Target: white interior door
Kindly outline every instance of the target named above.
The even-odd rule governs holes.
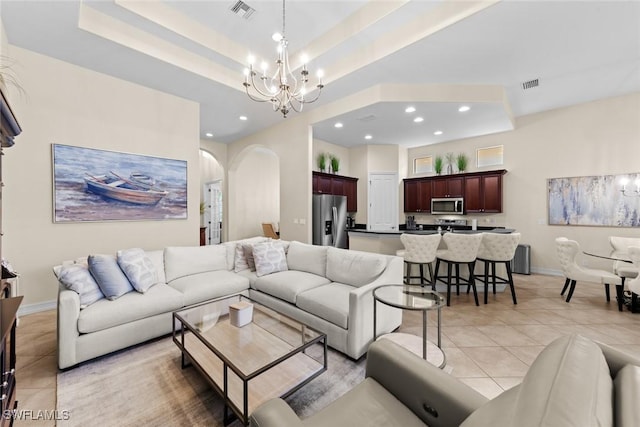
[[[397,173],[369,173],[369,182],[368,199],[369,203],[368,212],[368,229],[374,231],[397,231],[398,227],[398,177]]]
[[[212,182],[206,183],[204,188],[205,194],[205,201],[204,224],[206,228],[206,244],[209,245],[221,243],[222,214],[223,208],[221,182],[222,181],[218,180]]]

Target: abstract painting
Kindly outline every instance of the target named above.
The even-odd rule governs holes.
[[[187,219],[187,161],[177,160],[134,154],[56,144],[52,144],[54,195],[54,222],[117,221]]]
[[[549,225],[572,225],[622,227],[640,227],[640,173],[633,174],[559,178],[548,179],[548,201]]]

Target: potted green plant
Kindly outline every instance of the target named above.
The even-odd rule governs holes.
[[[339,158],[334,155],[330,155],[330,159],[332,171],[334,174],[338,172],[339,170],[339,166],[340,162]]]
[[[324,153],[319,153],[316,160],[317,162],[317,166],[320,172],[325,172],[326,164],[326,154]]]
[[[434,160],[434,169],[437,175],[441,175],[443,167],[443,160],[442,156],[438,155],[437,155]]]
[[[465,153],[459,153],[456,158],[457,168],[458,166],[458,171],[461,173],[465,171],[467,167],[468,161],[468,159]]]
[[[445,157],[447,165],[447,174],[452,174],[453,172],[454,155],[452,152],[448,152]]]

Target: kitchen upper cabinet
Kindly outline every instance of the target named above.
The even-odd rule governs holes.
[[[465,211],[468,213],[498,213],[502,212],[502,176],[505,171],[494,171],[496,172],[471,176],[465,178]]]
[[[432,179],[432,198],[458,197],[464,197],[464,178],[459,176],[454,177],[445,177]]]
[[[465,213],[502,213],[502,177],[507,170],[496,170],[486,172],[476,172],[451,176],[441,176],[425,178],[410,178],[404,180],[404,212],[430,212],[431,198],[464,197]]]
[[[423,212],[427,213],[430,212],[431,206],[432,183],[431,180],[425,179],[404,180],[404,212]]]
[[[319,172],[312,172],[313,189],[313,193],[322,194],[343,195],[347,197],[347,212],[357,212],[357,178]]]

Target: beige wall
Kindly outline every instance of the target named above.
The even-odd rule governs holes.
[[[504,167],[508,172],[504,177],[503,214],[478,216],[479,225],[500,225],[514,228],[522,233],[522,243],[531,244],[533,270],[538,272],[557,273],[559,269],[554,243],[556,237],[563,236],[577,240],[586,251],[606,253],[610,250],[607,239],[610,235],[640,237],[639,228],[592,227],[576,226],[547,226],[547,178],[632,173],[640,172],[640,93],[630,95],[611,98],[518,118],[515,131],[447,143],[410,149],[408,159],[409,168],[413,158],[421,155],[463,151],[470,155],[470,171],[475,170],[475,152],[477,148],[504,144]],[[610,263],[587,257],[581,260],[594,267],[610,268]],[[431,215],[416,218],[431,222]],[[465,219],[475,218],[469,214]],[[492,167],[487,169],[497,169],[503,167]]]
[[[19,65],[17,71],[25,94],[9,91],[10,101],[23,130],[14,147],[7,150],[3,160],[3,253],[20,273],[20,290],[25,296],[23,308],[34,310],[45,308],[56,299],[57,285],[51,268],[62,261],[94,253],[114,253],[119,249],[134,247],[156,249],[171,245],[198,245],[199,210],[199,177],[198,164],[199,132],[199,106],[195,103],[56,60],[10,45],[8,53]],[[52,223],[52,180],[51,143],[65,144],[186,160],[188,164],[188,193],[189,213],[188,220],[78,223]]]
[[[320,153],[335,155],[340,161],[340,167],[338,174],[346,176],[351,176],[349,167],[350,159],[350,152],[349,148],[334,144],[329,142],[314,138],[313,141],[313,153],[312,157],[313,161],[313,170],[318,172],[317,162],[317,158]],[[330,166],[330,161],[327,157],[327,168]],[[329,172],[326,168],[325,172]]]
[[[228,175],[231,204],[229,208],[230,216],[227,222],[230,235],[234,236],[232,240],[263,235],[261,223],[278,223],[280,219],[280,161],[276,153],[268,148],[252,146],[234,159],[230,167]]]

